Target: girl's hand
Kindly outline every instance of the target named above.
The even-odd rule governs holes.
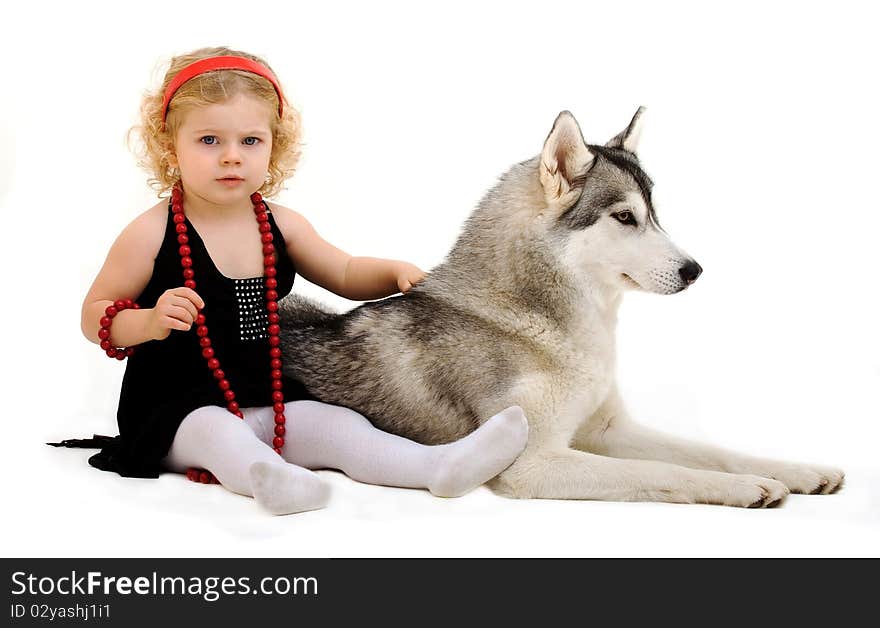
[[[165,291],[159,298],[154,308],[148,310],[149,317],[146,323],[146,331],[151,339],[160,340],[167,338],[172,330],[188,331],[198,316],[198,311],[204,307],[204,301],[194,290],[184,287],[179,287]]]
[[[406,293],[412,289],[412,287],[424,278],[426,273],[414,265],[406,262],[398,262],[395,267],[394,271],[398,288],[402,293]]]

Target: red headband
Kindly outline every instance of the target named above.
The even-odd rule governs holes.
[[[163,123],[165,120],[169,104],[176,91],[186,82],[203,73],[219,70],[241,70],[256,74],[265,78],[272,83],[278,96],[279,104],[279,118],[283,112],[283,98],[280,86],[274,74],[264,65],[247,58],[236,56],[217,56],[200,60],[186,66],[177,73],[166,89],[163,102]]]

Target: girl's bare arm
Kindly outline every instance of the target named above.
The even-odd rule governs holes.
[[[164,200],[141,215],[125,228],[113,244],[102,267],[84,299],[81,315],[81,329],[86,338],[95,343],[99,343],[98,332],[106,307],[119,299],[135,299],[144,289],[152,274],[154,262],[163,238],[167,218]],[[171,329],[188,330],[195,316],[196,308],[204,305],[194,291],[181,287],[162,295],[156,307],[137,310],[131,309],[119,313],[112,321],[111,339],[113,346],[132,346],[149,340],[167,337]]]

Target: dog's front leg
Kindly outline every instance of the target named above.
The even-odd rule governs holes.
[[[663,461],[692,468],[762,476],[780,481],[792,492],[798,493],[825,494],[836,491],[843,484],[844,472],[834,468],[792,463],[751,456],[675,437],[647,428],[632,421],[629,416],[615,386],[606,400],[593,416],[579,428],[572,445],[579,450],[620,458]]]
[[[570,449],[532,449],[528,449],[509,467],[489,484],[492,489],[509,496],[525,498],[578,499],[620,501],[650,501],[717,504],[744,507],[763,507],[777,505],[789,492],[780,482],[763,477],[691,469],[656,461],[615,459]]]

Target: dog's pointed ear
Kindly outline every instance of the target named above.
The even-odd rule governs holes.
[[[540,180],[544,190],[545,198],[550,205],[567,208],[580,196],[584,183],[584,176],[592,164],[595,157],[587,147],[578,124],[573,115],[567,111],[562,111],[557,117],[543,147],[540,166]]]
[[[629,152],[636,153],[637,146],[641,135],[642,123],[642,115],[645,110],[645,107],[640,106],[626,129],[616,136],[606,144],[607,147],[624,149]]]

